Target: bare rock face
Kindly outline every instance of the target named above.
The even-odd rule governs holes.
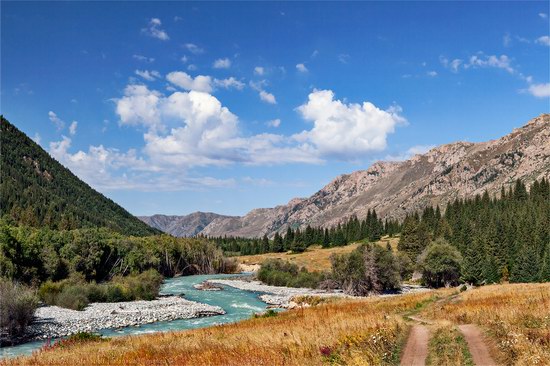
[[[253,210],[243,217],[216,217],[199,232],[209,236],[228,235],[250,237],[269,236],[286,231],[287,227],[295,227],[307,225],[318,226],[332,226],[354,215],[364,218],[368,209],[376,209],[379,217],[402,218],[407,214],[422,209],[428,205],[441,205],[460,197],[471,197],[476,194],[481,194],[486,190],[493,195],[498,193],[502,186],[509,187],[518,178],[529,184],[536,179],[550,176],[550,114],[544,114],[532,120],[526,125],[499,139],[481,143],[458,142],[437,147],[424,154],[417,155],[404,162],[377,162],[367,169],[339,176],[309,198],[295,199],[286,204],[274,208]]]
[[[233,217],[220,215],[214,213],[197,212],[183,216],[167,215],[139,216],[138,218],[150,226],[177,237],[191,237],[198,234],[215,219],[230,219]]]

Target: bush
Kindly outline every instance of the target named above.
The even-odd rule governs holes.
[[[304,268],[300,268],[295,264],[278,259],[270,259],[263,262],[257,276],[259,280],[269,285],[277,286],[298,287],[317,288],[325,276],[323,273],[311,272]]]
[[[40,287],[39,292],[40,298],[49,305],[55,305],[76,310],[83,310],[90,302],[120,302],[138,300],[154,300],[158,295],[163,278],[156,270],[149,270],[140,274],[123,277],[119,276],[114,277],[110,282],[99,284],[93,282],[87,283],[79,276],[56,282],[47,281]]]
[[[34,313],[38,305],[38,299],[35,292],[29,288],[13,282],[9,280],[0,278],[0,333],[6,334],[9,340],[11,340],[24,334],[28,324],[30,324],[34,316]]]
[[[388,290],[398,289],[400,285],[400,266],[392,252],[377,245],[368,244],[361,246],[350,253],[338,255],[331,258],[332,264],[332,278],[345,293],[352,295],[363,296]]]
[[[443,239],[439,239],[433,242],[424,250],[419,259],[419,265],[422,271],[423,281],[426,285],[433,287],[438,287],[454,285],[458,284],[461,273],[462,257],[457,249],[449,244]]]

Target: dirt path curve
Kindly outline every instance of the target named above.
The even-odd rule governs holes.
[[[465,325],[460,325],[459,328],[463,335],[468,345],[468,347],[475,365],[486,366],[492,366],[497,364],[490,355],[489,351],[483,339],[483,336],[481,332],[478,327],[472,324],[467,324]]]
[[[400,365],[405,366],[424,366],[428,352],[429,331],[427,327],[420,325],[414,325],[411,330],[401,359]]]

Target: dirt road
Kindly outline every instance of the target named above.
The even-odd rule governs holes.
[[[425,365],[425,363],[428,352],[429,331],[427,327],[420,325],[414,325],[411,330],[401,359],[400,365],[405,366],[420,366]]]
[[[481,332],[478,327],[472,324],[467,324],[465,325],[460,325],[459,328],[463,335],[466,341],[473,360],[476,365],[488,366],[497,365],[497,364],[490,355],[489,351],[484,341],[483,336]]]

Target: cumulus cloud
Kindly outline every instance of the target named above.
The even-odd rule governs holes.
[[[267,92],[264,90],[260,90],[259,93],[260,99],[265,102],[271,104],[277,104],[275,96],[271,93]]]
[[[304,73],[308,72],[308,70],[306,66],[302,63],[300,63],[296,65],[296,69],[300,72]]]
[[[200,47],[195,44],[191,43],[188,43],[184,44],[184,46],[188,51],[196,55],[204,53],[204,49]]]
[[[73,121],[70,125],[69,128],[69,132],[71,136],[73,136],[75,135],[77,131],[77,127],[78,123],[77,121]]]
[[[536,43],[546,46],[549,46],[550,48],[550,36],[544,35],[546,36],[542,36],[538,38],[537,37]]]
[[[98,189],[180,190],[200,186],[225,186],[237,184],[234,180],[219,180],[208,177],[190,177],[186,174],[194,167],[232,165],[230,164],[263,165],[294,163],[318,164],[328,159],[360,160],[367,153],[384,149],[386,145],[386,136],[394,130],[396,126],[405,122],[397,106],[383,111],[367,101],[361,104],[349,104],[334,99],[334,94],[329,90],[311,92],[308,102],[297,108],[305,120],[313,122],[312,128],[292,136],[270,133],[246,135],[240,125],[239,118],[211,94],[197,90],[177,91],[166,94],[150,89],[144,85],[131,84],[126,87],[121,97],[114,100],[120,124],[126,126],[140,126],[143,130],[143,146],[124,152],[101,145],[89,147],[87,151],[71,152],[71,138],[65,136],[59,141],[50,143],[50,153],[82,178]],[[267,122],[270,127],[281,126],[280,118]]]
[[[153,81],[156,79],[161,78],[161,74],[157,71],[155,70],[150,71],[146,70],[135,70],[135,74],[139,76],[148,81]]]
[[[212,91],[212,78],[209,76],[199,75],[194,78],[188,74],[180,71],[175,71],[177,72],[172,72],[166,75],[166,79],[172,84],[185,90],[190,90],[206,92],[208,93]]]
[[[254,74],[256,75],[260,75],[260,76],[264,75],[265,71],[264,67],[258,66],[257,65],[254,69]]]
[[[268,84],[266,80],[262,80],[256,82],[250,81],[249,85],[253,89],[257,91],[258,91],[260,99],[265,102],[271,104],[277,104],[276,98],[273,94],[266,91],[265,91],[264,87]]]
[[[281,120],[279,119],[274,119],[269,121],[265,124],[269,127],[271,127],[278,128],[280,126],[281,122]]]
[[[313,129],[301,132],[293,137],[298,141],[314,145],[321,155],[345,159],[359,159],[363,154],[375,151],[380,151],[386,148],[388,134],[393,133],[398,125],[406,123],[405,119],[399,115],[400,107],[393,107],[386,110],[381,110],[368,101],[361,104],[347,103],[334,99],[334,93],[330,90],[316,90],[310,94],[306,103],[296,108],[305,120],[313,122]]]
[[[530,85],[527,91],[532,95],[539,98],[543,98],[550,97],[550,83],[543,83],[541,84],[534,84]]]
[[[427,74],[428,76],[433,77],[437,76],[438,74],[437,72],[432,70],[433,71],[428,71]]]
[[[230,78],[222,79],[215,79],[214,81],[214,85],[225,89],[232,89],[242,90],[245,86],[246,85],[242,82],[233,77],[228,77]]]
[[[168,35],[165,31],[160,28],[162,24],[161,20],[158,18],[152,18],[149,22],[147,27],[142,29],[142,32],[154,38],[156,38],[164,41],[169,40],[169,36]]]
[[[57,114],[52,111],[48,111],[48,116],[51,122],[56,126],[57,130],[61,130],[65,127],[65,123],[62,119],[57,116]]]
[[[542,12],[538,14],[540,18],[544,19],[548,19],[548,14],[544,13],[543,14]]]
[[[219,59],[215,60],[213,64],[213,68],[218,69],[227,69],[231,67],[231,60],[227,58],[222,58],[224,59]]]

